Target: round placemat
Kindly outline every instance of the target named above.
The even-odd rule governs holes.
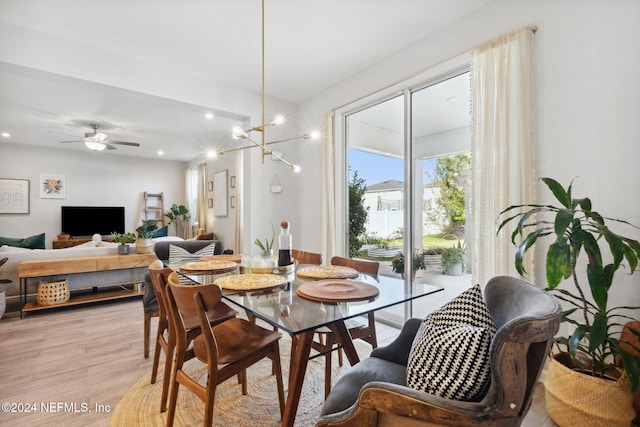
[[[296,274],[301,277],[315,279],[342,279],[357,278],[360,272],[350,267],[330,265],[331,266],[310,266],[299,269]]]
[[[230,261],[213,261],[200,261],[192,263],[186,264],[181,265],[179,268],[181,273],[197,273],[201,274],[205,273],[212,274],[219,274],[233,271],[238,268],[238,264],[234,262]]]
[[[297,289],[297,293],[300,297],[314,301],[325,302],[348,302],[366,300],[371,299],[379,295],[379,291],[377,287],[363,282],[334,279],[328,279],[303,284]]]
[[[215,279],[213,282],[225,290],[247,291],[254,290],[262,290],[281,286],[287,283],[286,277],[273,274],[241,274],[222,277]]]

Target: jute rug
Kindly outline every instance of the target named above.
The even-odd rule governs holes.
[[[239,426],[280,426],[281,422],[275,377],[271,373],[271,361],[265,358],[247,370],[248,384],[248,394],[243,396],[236,376],[217,386],[214,410],[214,426],[234,427]],[[150,384],[151,372],[147,373],[135,383],[123,397],[112,413],[110,421],[110,427],[164,427],[166,423],[166,413],[160,413],[160,404],[163,366],[161,362],[157,383]],[[324,356],[309,361],[295,423],[296,426],[305,427],[314,425],[319,416],[324,399]],[[178,399],[174,426],[201,426],[203,422],[204,406],[202,401],[183,387],[179,388]],[[291,339],[284,332],[280,344],[280,350],[286,399],[289,368],[289,359]],[[200,361],[193,359],[185,364],[185,369],[204,385],[206,380],[206,370]],[[333,352],[332,383],[334,384],[350,365],[344,356],[344,366],[338,367],[337,352]],[[355,344],[361,359],[367,357],[371,351],[371,346],[357,339]]]

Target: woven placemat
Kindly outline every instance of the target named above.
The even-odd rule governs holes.
[[[224,290],[244,291],[263,290],[281,286],[287,283],[287,278],[279,275],[271,274],[241,274],[222,277],[215,280],[214,283],[221,287]]]
[[[357,278],[359,274],[358,270],[349,267],[329,265],[331,266],[311,266],[300,268],[296,273],[298,277],[313,279],[342,279]]]
[[[378,288],[367,283],[349,280],[331,279],[327,279],[303,284],[297,289],[297,293],[300,297],[311,300],[321,302],[347,302],[367,300],[377,297],[380,294]]]
[[[208,261],[200,261],[181,265],[179,268],[181,273],[213,274],[220,274],[233,271],[238,268],[238,264],[232,261],[216,261],[210,260]]]

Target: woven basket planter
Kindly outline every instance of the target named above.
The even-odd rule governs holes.
[[[60,304],[69,301],[70,297],[70,292],[67,279],[62,281],[50,282],[40,282],[38,288],[36,299],[39,305],[48,306]]]
[[[632,405],[632,396],[628,381],[622,379],[617,381],[599,378],[572,369],[559,362],[554,356],[550,361],[544,382],[545,390],[546,409],[549,415],[558,426],[605,427],[629,427],[635,415]]]

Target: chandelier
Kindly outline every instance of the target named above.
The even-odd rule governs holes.
[[[317,132],[306,133],[300,136],[267,142],[265,133],[268,126],[275,126],[282,125],[285,121],[285,117],[281,114],[276,114],[270,122],[265,121],[265,13],[264,0],[262,0],[262,23],[261,28],[262,32],[261,59],[262,88],[261,97],[261,121],[259,125],[243,131],[242,127],[237,125],[232,127],[232,138],[247,140],[253,145],[246,145],[235,148],[218,151],[217,154],[224,154],[227,152],[242,150],[250,148],[261,148],[261,160],[263,164],[265,157],[269,155],[284,163],[295,172],[300,172],[300,166],[286,160],[279,154],[266,148],[268,145],[297,140],[302,139],[318,139],[319,135]],[[258,142],[250,136],[250,132],[259,132],[261,137]]]

